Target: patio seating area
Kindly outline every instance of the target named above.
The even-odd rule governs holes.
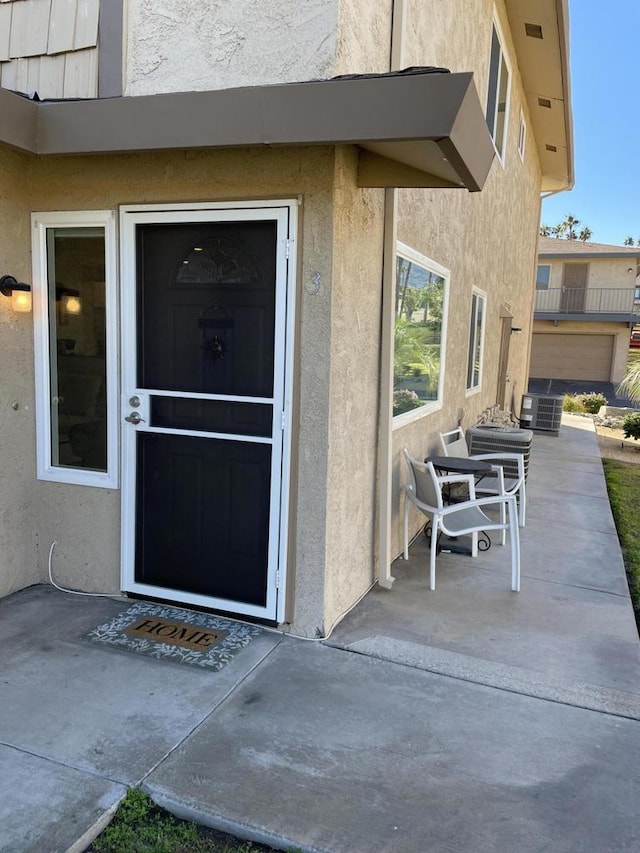
[[[629,699],[637,712],[640,659],[637,633],[619,545],[606,491],[600,456],[591,419],[564,414],[559,437],[534,434],[527,488],[527,525],[520,529],[521,569],[521,592],[515,595],[504,581],[509,569],[509,549],[495,545],[475,557],[443,552],[437,558],[437,590],[429,590],[429,544],[422,534],[413,541],[408,562],[398,558],[391,570],[396,580],[390,593],[376,588],[339,625],[329,641],[344,648],[433,671],[514,690],[598,708],[610,701],[625,705]]]

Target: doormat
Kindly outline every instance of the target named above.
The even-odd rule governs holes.
[[[263,631],[260,627],[240,623],[214,615],[168,606],[140,602],[133,605],[110,621],[99,626],[86,636],[90,641],[117,647],[124,650],[146,655],[157,659],[193,665],[218,671]]]

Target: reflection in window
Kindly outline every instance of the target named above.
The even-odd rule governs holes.
[[[551,266],[546,264],[541,264],[537,266],[536,290],[547,290],[549,287]]]
[[[467,374],[467,390],[477,390],[481,385],[485,310],[485,295],[474,290],[472,297]]]
[[[494,23],[492,34],[489,74],[489,82],[487,106],[487,124],[497,152],[500,158],[504,158],[510,81],[510,74],[497,28]]]
[[[203,240],[200,245],[194,246],[182,261],[176,276],[176,282],[180,284],[246,284],[260,281],[261,277],[244,241],[227,237]]]
[[[443,329],[443,318],[446,283],[446,272],[422,256],[403,246],[396,259],[396,270],[393,416],[401,415],[439,400],[441,396],[442,382],[442,360],[444,340]]]
[[[104,228],[93,227],[47,228],[46,237],[50,370],[50,390],[51,462],[53,466],[107,472],[106,336],[105,299],[105,241]]]

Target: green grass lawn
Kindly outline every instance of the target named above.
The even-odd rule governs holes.
[[[603,464],[609,497],[624,559],[630,591],[638,625],[640,630],[640,465],[627,463],[612,459],[603,459]]]
[[[164,810],[157,807],[147,795],[138,789],[129,789],[114,818],[88,849],[87,853],[263,853],[268,850],[273,853],[272,848],[240,840],[232,836],[190,822],[179,820]]]

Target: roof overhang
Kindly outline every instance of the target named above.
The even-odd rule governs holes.
[[[220,90],[77,101],[35,102],[0,88],[0,142],[39,155],[115,153],[179,149],[260,146],[355,145],[359,148],[359,187],[464,187],[471,191],[481,191],[495,153],[471,73],[394,73],[332,80]]]
[[[555,192],[572,188],[574,183],[573,132],[569,62],[569,23],[568,0],[506,0],[510,25],[542,171],[541,192]]]
[[[588,251],[580,252],[538,252],[538,259],[557,260],[563,260],[569,263],[574,260],[583,261],[588,261],[593,259],[612,260],[640,261],[640,252],[636,253],[632,252],[618,252],[614,251],[592,252]]]

